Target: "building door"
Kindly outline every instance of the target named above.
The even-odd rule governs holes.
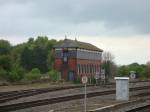
[[[68,75],[68,80],[70,81],[74,81],[74,72],[72,71],[70,71]]]

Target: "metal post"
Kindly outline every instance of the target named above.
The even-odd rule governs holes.
[[[87,108],[86,110],[86,102],[87,94],[86,90],[87,92],[86,87],[86,82],[85,85],[85,93],[84,104],[85,112],[86,112]]]

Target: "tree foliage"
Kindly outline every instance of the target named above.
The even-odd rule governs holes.
[[[141,64],[141,65],[137,63],[131,63],[133,64],[125,65],[118,67],[118,71],[117,75],[120,76],[129,76],[130,75],[130,71],[135,71],[136,77],[139,78],[150,78],[150,66],[146,64],[145,65]]]
[[[5,69],[1,68],[0,69],[0,80],[3,80],[7,79],[8,75],[8,73]]]
[[[0,40],[0,55],[6,55],[10,53],[11,47],[10,43],[6,40]]]
[[[107,82],[108,78],[110,78],[114,76],[115,76],[115,75],[117,71],[117,66],[114,62],[113,59],[114,61],[114,56],[109,52],[104,52],[102,55],[102,67],[105,71],[106,79]]]
[[[39,36],[35,39],[33,38],[29,38],[29,40],[27,42],[20,44],[12,46],[7,40],[0,40],[0,78],[3,79],[11,81],[16,81],[21,80],[24,78],[24,74],[30,73],[30,71],[31,71],[35,68],[39,69],[42,72],[40,73],[45,73],[52,69],[54,59],[52,51],[52,47],[58,42],[54,39],[48,40],[48,37],[44,36]],[[21,71],[22,73],[22,74],[20,73]]]
[[[150,66],[146,66],[143,71],[141,76],[145,78],[150,78]]]
[[[54,60],[51,59],[53,59],[52,56],[52,47],[55,43],[56,45],[56,40],[48,40],[48,37],[39,37],[35,40],[32,38],[31,37],[27,43],[29,45],[27,46],[23,49],[23,51],[21,55],[21,65],[28,71],[29,71],[33,68],[37,68],[43,73],[47,72],[48,71],[48,67],[49,68],[54,64],[52,64]]]
[[[11,58],[10,54],[11,48],[12,47],[8,41],[4,40],[0,40],[0,77],[3,81],[4,80],[8,78],[9,71],[11,70],[12,63],[11,62]]]
[[[41,74],[39,69],[37,68],[33,68],[30,72],[25,75],[25,79],[30,81],[39,80],[41,78]]]
[[[53,45],[59,42],[54,39],[49,40],[47,36],[39,36],[35,39],[36,38],[29,38],[28,41],[20,44],[15,45],[11,45],[8,40],[0,40],[0,80],[13,81],[19,81],[25,78],[29,80],[40,79],[41,75],[41,74],[45,74],[48,73],[51,79],[55,81],[58,79],[58,72],[53,69],[54,59],[53,49]],[[134,63],[117,67],[117,66],[114,62],[114,56],[109,52],[104,52],[102,56],[102,66],[105,70],[106,76],[106,78],[116,76],[116,75],[121,76],[129,76],[130,71],[136,71],[137,76],[140,77],[150,78],[150,61],[149,61],[145,64],[139,65],[141,64],[135,63]],[[118,70],[117,72],[115,71]]]
[[[59,74],[56,70],[52,70],[48,72],[49,77],[51,81],[58,81],[59,79]]]

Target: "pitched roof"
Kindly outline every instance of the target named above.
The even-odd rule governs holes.
[[[56,48],[79,48],[89,50],[102,52],[103,50],[89,43],[81,42],[76,40],[64,39],[64,40],[59,42],[58,44],[53,47]]]

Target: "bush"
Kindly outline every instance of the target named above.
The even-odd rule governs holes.
[[[61,78],[59,78],[59,74],[56,70],[52,70],[48,72],[49,77],[51,81],[57,81]]]
[[[96,80],[93,76],[91,79],[91,84],[96,84]]]
[[[39,80],[41,78],[41,74],[39,69],[37,68],[35,68],[30,71],[32,72],[29,72],[29,73],[25,75],[25,79],[31,81],[35,80]]]
[[[0,79],[2,80],[6,80],[7,78],[8,72],[2,68],[0,68]]]
[[[142,71],[142,76],[140,77],[149,78],[150,78],[150,67],[148,66],[149,67],[145,67],[143,73]]]
[[[74,81],[75,84],[80,84],[81,82],[81,78],[78,76],[77,76]]]
[[[13,65],[13,67],[12,68],[10,73],[9,71],[8,80],[11,81],[19,81],[23,79],[24,75],[24,69],[18,65]]]

